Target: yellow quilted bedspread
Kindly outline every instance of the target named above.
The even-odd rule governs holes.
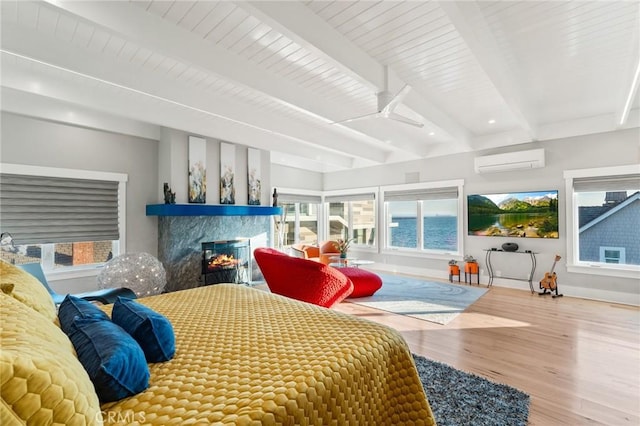
[[[150,364],[150,386],[144,393],[116,402],[102,405],[105,424],[171,424],[354,425],[436,424],[405,342],[396,331],[368,321],[239,285],[218,284],[138,300],[171,319],[176,335],[176,355],[170,362]],[[108,313],[112,306],[104,306]]]

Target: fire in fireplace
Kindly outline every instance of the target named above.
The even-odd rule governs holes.
[[[220,283],[238,283],[249,284],[251,280],[251,267],[250,246],[248,238],[235,240],[204,242],[202,244],[202,269],[203,281],[205,285]]]

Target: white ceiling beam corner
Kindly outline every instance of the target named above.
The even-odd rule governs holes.
[[[235,3],[255,16],[264,21],[287,37],[309,50],[315,53],[344,73],[357,80],[376,93],[386,89],[395,94],[406,85],[392,69],[388,69],[340,33],[301,2],[263,1],[241,2]],[[449,135],[453,139],[467,146],[470,138],[467,130],[442,111],[418,94],[414,94],[409,100],[405,100],[404,104],[429,121],[430,125]],[[419,153],[419,148],[411,153]],[[405,146],[402,150],[411,149]]]
[[[640,77],[640,22],[633,28],[632,39],[629,48],[629,55],[631,59],[624,79],[621,84],[622,88],[618,102],[619,107],[616,112],[615,116],[617,128],[623,128],[627,121],[632,108],[634,99],[638,94],[638,89]]]
[[[574,137],[582,135],[594,134],[615,131],[616,127],[614,124],[614,113],[608,113],[595,116],[585,117],[541,125],[539,128],[539,140],[560,139]],[[622,129],[640,127],[640,122],[638,112],[639,110],[635,109],[630,111],[628,120],[626,124],[617,128]]]
[[[514,77],[515,73],[510,68],[499,53],[500,49],[478,5],[474,2],[438,1],[439,5],[446,14],[476,59],[499,94],[513,113],[519,125],[530,135],[531,139],[536,139],[536,120],[523,93],[519,88],[520,86]]]
[[[404,104],[411,109],[423,117],[428,118],[432,128],[439,133],[448,135],[451,141],[462,150],[466,151],[472,149],[472,138],[469,131],[454,120],[440,108],[437,107],[414,89],[409,92],[405,98]]]
[[[301,2],[293,1],[239,1],[234,3],[301,46],[330,63],[344,73],[367,87],[373,92],[378,92],[384,88],[384,77],[381,65],[358,47],[339,33],[330,25]]]

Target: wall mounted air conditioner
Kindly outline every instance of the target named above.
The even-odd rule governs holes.
[[[498,172],[531,169],[540,168],[545,167],[545,154],[544,149],[535,149],[531,150],[523,151],[501,154],[476,157],[474,163],[476,173],[480,174]]]

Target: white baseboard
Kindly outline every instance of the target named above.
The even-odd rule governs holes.
[[[605,302],[622,304],[636,306],[640,306],[640,294],[635,294],[598,289],[558,285],[559,293],[567,297],[573,297]],[[404,274],[436,279],[443,281],[449,281],[448,271],[394,265],[390,264],[376,263],[365,268],[382,273]],[[528,282],[494,277],[493,286],[520,290],[530,292],[530,288]],[[486,286],[489,281],[489,276],[480,274],[480,286]],[[539,283],[534,281],[533,284],[534,292],[540,292]],[[461,283],[464,283],[464,274],[461,270]],[[456,276],[454,283],[458,283]],[[474,274],[474,283],[476,282]]]

